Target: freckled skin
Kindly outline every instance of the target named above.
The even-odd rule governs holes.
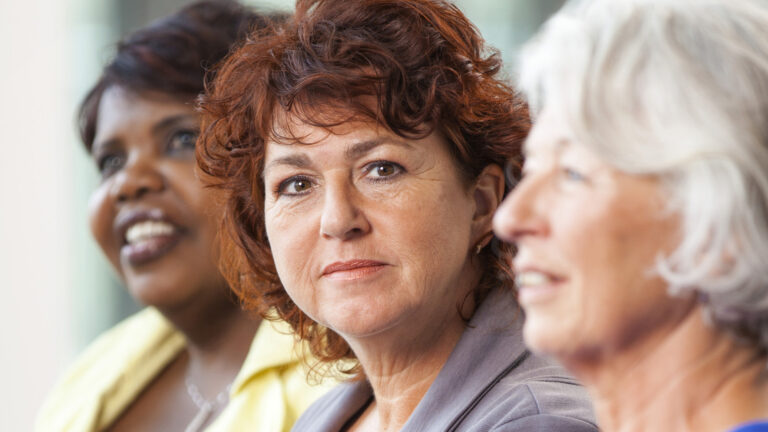
[[[385,142],[356,159],[347,159],[346,150],[358,143],[383,137],[405,141],[390,132],[364,123],[351,123],[328,134],[304,125],[294,125],[293,133],[312,136],[311,144],[267,144],[265,164],[265,221],[277,269],[285,288],[300,308],[314,319],[353,341],[379,338],[398,339],[403,343],[414,343],[447,327],[463,329],[457,306],[477,279],[479,273],[469,265],[472,247],[490,227],[474,224],[475,202],[469,189],[460,179],[458,170],[442,138],[434,134],[425,139],[401,145]],[[384,268],[373,277],[341,282],[323,277],[323,269],[331,263],[354,259],[368,259],[385,263]],[[306,175],[311,185],[304,195],[292,196],[273,193],[279,184],[295,175]],[[378,176],[365,168],[376,161],[388,161],[402,167],[402,171],[383,181],[374,181]],[[303,153],[311,163],[309,167],[269,166],[273,160]]]
[[[565,279],[551,300],[523,306],[526,311],[525,340],[535,350],[557,356],[560,360],[607,356],[655,332],[665,331],[693,307],[690,299],[678,299],[668,296],[666,283],[652,272],[657,256],[672,251],[679,239],[679,218],[666,210],[661,185],[653,178],[619,172],[598,158],[585,147],[571,139],[572,134],[563,120],[553,112],[544,111],[527,141],[525,176],[500,207],[494,219],[494,229],[501,238],[516,242],[519,251],[514,266],[531,266],[554,273]],[[584,178],[572,177],[568,168],[581,174]]]

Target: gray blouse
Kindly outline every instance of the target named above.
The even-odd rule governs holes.
[[[558,365],[551,361],[532,354],[525,348],[522,339],[522,313],[510,291],[494,290],[477,310],[445,365],[402,429],[403,432],[427,432],[464,431],[468,432],[511,431],[529,432],[536,431],[594,432],[598,430],[586,391]],[[292,430],[296,432],[337,432],[373,398],[372,388],[365,380],[342,384],[313,404],[299,419]]]

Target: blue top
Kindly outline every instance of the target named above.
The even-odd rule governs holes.
[[[731,430],[730,432],[768,432],[768,421],[758,421],[754,422],[743,424]]]

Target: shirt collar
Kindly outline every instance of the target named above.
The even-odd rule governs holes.
[[[285,321],[276,321],[265,319],[260,325],[253,340],[247,356],[240,371],[234,381],[231,390],[231,395],[238,393],[246,386],[249,381],[265,371],[293,364],[301,361],[300,351],[303,345],[297,344],[290,327]]]

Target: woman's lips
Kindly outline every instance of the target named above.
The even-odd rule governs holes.
[[[524,269],[516,271],[515,283],[518,293],[518,300],[521,305],[525,307],[552,299],[557,293],[559,287],[564,280],[563,278],[549,273],[533,269]]]
[[[121,249],[121,256],[131,265],[136,266],[147,263],[161,257],[174,248],[182,236],[178,232],[168,235],[160,235],[145,239],[139,242],[124,245]]]
[[[125,242],[121,249],[121,256],[131,265],[136,266],[147,263],[161,257],[167,253],[177,244],[181,237],[181,230],[171,223],[161,220],[151,220],[137,220],[132,224],[126,227]]]
[[[350,260],[342,262],[336,262],[325,267],[322,276],[328,279],[335,280],[355,280],[367,277],[377,273],[386,267],[387,264],[378,261],[368,260]]]

